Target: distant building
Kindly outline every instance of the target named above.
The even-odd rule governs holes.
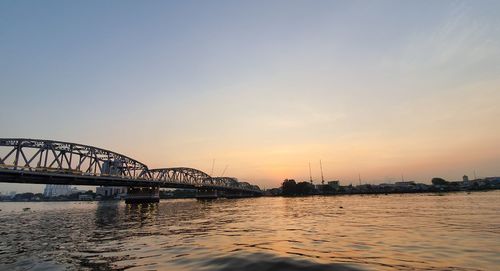
[[[327,185],[321,184],[313,184],[315,189],[318,190],[324,190],[324,187]]]
[[[371,184],[360,184],[362,185],[358,185],[352,188],[352,191],[355,192],[365,193],[372,192],[375,187],[376,189],[376,186]]]
[[[335,181],[328,181],[327,183],[329,187],[330,185],[330,187],[335,189],[339,188],[339,181],[337,180]]]
[[[44,193],[44,197],[51,197],[66,196],[72,194],[73,190],[70,186],[71,185],[60,185],[52,184],[48,184],[45,186]]]
[[[493,182],[500,182],[500,177],[486,177],[485,180]]]
[[[117,197],[118,195],[118,197],[126,195],[127,191],[127,188],[125,187],[117,187],[105,186],[101,186],[96,188],[96,194],[99,195],[106,197],[113,197],[111,196]]]
[[[102,166],[101,173],[104,175],[120,175],[122,174],[123,166],[123,162],[119,160],[113,160],[115,161],[109,160],[104,162]]]
[[[469,179],[467,175],[464,175],[463,178],[463,182],[469,182]]]
[[[486,177],[488,178],[483,179],[491,185],[495,187],[500,187],[500,177]]]
[[[414,181],[400,181],[402,182],[397,182],[396,181],[395,186],[400,187],[407,187],[414,186],[416,185]]]

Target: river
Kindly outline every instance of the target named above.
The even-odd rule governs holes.
[[[179,200],[162,200],[159,204],[145,205],[127,205],[123,202],[0,202],[0,270],[256,270],[497,270],[500,266],[500,191],[486,192],[435,194],[368,195],[299,197],[295,198],[270,197],[239,199],[222,199],[213,201]]]

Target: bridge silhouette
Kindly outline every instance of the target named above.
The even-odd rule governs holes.
[[[150,169],[144,164],[127,156],[111,151],[87,145],[50,140],[15,138],[0,138],[0,182],[13,183],[81,185],[102,186],[117,186],[128,187],[127,202],[154,202],[159,200],[158,192],[160,188],[173,188],[196,189],[199,198],[236,197],[261,196],[262,192],[258,186],[243,182],[231,177],[213,177],[200,170],[186,167],[181,167]]]

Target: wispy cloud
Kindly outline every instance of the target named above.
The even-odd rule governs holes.
[[[402,47],[400,51],[386,54],[381,66],[406,73],[417,72],[434,72],[438,69],[454,70],[458,70],[471,65],[475,68],[479,65],[488,63],[484,62],[497,62],[500,58],[500,25],[491,22],[491,18],[483,18],[473,12],[469,2],[457,2],[441,19],[439,22],[429,29],[422,29],[411,34],[406,39],[406,45]]]

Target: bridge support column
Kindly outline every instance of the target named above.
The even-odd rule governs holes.
[[[131,203],[155,203],[159,202],[160,198],[159,197],[159,187],[128,187],[127,190],[127,194],[125,198],[125,202],[128,204]]]
[[[219,191],[212,189],[198,189],[196,193],[196,198],[200,200],[203,200],[216,199],[221,196],[221,193]]]

